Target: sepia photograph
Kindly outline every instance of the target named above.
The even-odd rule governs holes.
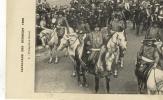
[[[163,94],[163,0],[36,0],[35,11],[35,50],[34,93],[70,93],[93,94],[156,94],[154,95]]]

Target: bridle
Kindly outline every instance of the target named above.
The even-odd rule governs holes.
[[[75,44],[75,43],[78,39],[78,37],[75,37],[75,40],[70,44],[70,38],[67,39],[67,37],[66,39],[64,35],[63,38],[67,41],[70,46],[71,45]]]

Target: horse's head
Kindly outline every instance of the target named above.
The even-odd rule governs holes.
[[[69,33],[66,27],[63,35],[63,36],[60,41],[59,48],[58,46],[59,49],[58,50],[62,49],[60,48],[65,48],[66,46],[74,44],[76,42],[78,35],[77,37],[77,32],[76,34],[72,28],[69,28]]]
[[[124,31],[122,32],[117,32],[117,41],[119,46],[124,50],[128,49],[127,48],[127,37],[125,32]]]

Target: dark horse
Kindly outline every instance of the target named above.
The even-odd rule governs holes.
[[[96,68],[97,64],[100,54],[100,48],[96,49],[92,48],[89,48],[89,44],[88,46],[86,42],[87,41],[86,39],[84,45],[83,49],[83,53],[81,58],[82,60],[85,64],[85,66],[80,69],[77,70],[81,70],[83,75],[84,76],[85,76],[84,74],[88,73],[94,75],[95,81],[95,93],[97,93],[99,89],[99,84],[100,78],[105,78],[106,80],[106,87],[107,93],[109,93],[110,87],[109,83],[110,81],[110,77],[108,77],[108,73],[103,71],[100,72],[99,70],[97,73],[97,66]],[[86,82],[86,78],[83,77],[84,81],[83,79],[83,85],[86,86],[87,86],[87,83],[84,82]],[[93,59],[90,60],[89,57],[92,55],[88,53],[91,52],[92,52]],[[81,64],[79,60],[78,61],[77,65],[80,66]],[[102,56],[104,57],[105,53],[104,52]],[[103,61],[103,65],[105,66],[105,64]],[[80,77],[79,75],[78,77]]]
[[[105,76],[105,75],[100,74],[95,71],[98,59],[99,59],[99,56],[100,48],[96,50],[97,49],[88,49],[92,52],[95,52],[93,59],[94,60],[88,60],[88,58],[90,54],[88,54],[88,50],[87,39],[86,40],[87,35],[85,33],[82,38],[82,39],[78,37],[76,33],[71,33],[66,35],[69,35],[69,39],[68,37],[67,39],[65,34],[61,40],[60,47],[59,45],[58,50],[60,50],[60,48],[64,48],[64,47],[67,43],[68,47],[68,53],[70,57],[73,62],[74,66],[74,71],[76,72],[78,85],[81,86],[86,87],[88,86],[87,82],[86,75],[87,72],[94,75],[95,77],[95,92],[98,92],[99,86],[99,78],[102,76],[100,75]],[[107,89],[107,93],[109,93],[109,80],[111,80],[107,77],[106,76]],[[74,73],[73,74],[74,76]]]

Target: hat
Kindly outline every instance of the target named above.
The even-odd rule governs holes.
[[[149,45],[153,45],[156,41],[156,39],[152,39],[151,37],[151,39],[149,38],[147,39],[145,39],[141,42],[144,44]]]
[[[58,15],[64,15],[64,12],[62,11],[57,12]]]

